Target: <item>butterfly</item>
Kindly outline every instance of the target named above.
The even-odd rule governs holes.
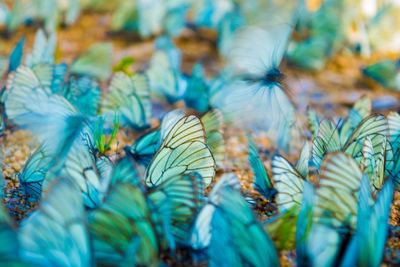
[[[200,112],[205,112],[210,109],[209,100],[209,85],[204,73],[204,69],[201,64],[195,64],[192,70],[192,74],[188,82],[186,90],[184,96],[184,100],[187,107],[192,108]]]
[[[364,176],[361,182],[361,187],[359,197],[357,217],[357,228],[346,250],[346,254],[343,258],[342,266],[358,265],[361,266],[380,266],[382,260],[387,237],[388,227],[388,223],[390,212],[390,208],[393,198],[393,183],[389,180],[384,184],[375,201],[372,198],[369,180]]]
[[[283,75],[279,69],[279,65],[285,52],[286,45],[292,29],[291,24],[281,24],[245,27],[237,32],[233,41],[233,45],[228,57],[228,67],[232,72],[232,76],[230,80],[221,90],[225,93],[225,97],[215,106],[222,111],[228,121],[237,123],[246,129],[258,129],[266,131],[271,129],[270,134],[278,138],[288,133],[290,127],[293,123],[294,117],[294,109],[290,100],[283,89],[282,81]],[[281,143],[282,139],[277,141],[279,147],[284,147],[288,144]]]
[[[240,194],[240,192],[231,185],[233,177],[228,175],[221,178],[221,179],[212,190],[209,196],[208,202],[201,211],[196,220],[192,237],[192,248],[199,250],[205,250],[208,256],[208,262],[210,266],[240,266],[244,265],[259,266],[278,266],[279,262],[275,248],[271,240],[263,229],[245,200]]]
[[[259,156],[258,152],[253,139],[248,135],[248,158],[252,171],[254,175],[253,181],[253,185],[256,190],[268,200],[272,200],[276,193],[276,191],[269,176],[265,167],[262,161]]]
[[[164,116],[160,129],[155,130],[143,135],[130,146],[126,146],[125,150],[130,155],[138,162],[144,166],[148,166],[150,162],[160,147],[163,138],[172,126],[180,119],[184,116],[181,110],[175,110]],[[225,144],[223,134],[223,121],[221,113],[216,110],[212,110],[203,115],[201,119],[205,134],[206,143],[211,152],[218,167],[222,167],[225,156]]]
[[[386,137],[388,134],[388,124],[385,116],[377,114],[373,114],[366,117],[359,123],[353,131],[354,126],[349,127],[350,130],[346,131],[341,129],[345,129],[345,124],[340,128],[331,121],[327,120],[322,121],[319,127],[318,136],[313,140],[312,157],[313,165],[319,170],[321,163],[327,152],[343,151],[352,156],[357,162],[361,162],[364,143],[366,137],[369,136],[372,143],[375,158],[381,157],[382,146],[386,144]]]
[[[64,86],[57,93],[62,95],[82,113],[88,116],[95,116],[98,112],[100,104],[101,98],[101,89],[99,83],[93,78],[86,76],[81,76],[71,75],[68,81],[65,81]],[[64,75],[56,73],[63,66],[57,67],[54,68],[53,88],[57,86],[55,83],[58,83],[57,79],[57,75]]]
[[[53,155],[57,155],[60,159],[64,158],[74,140],[80,135],[82,130],[88,123],[87,118],[81,113],[67,100],[63,97],[52,93],[50,89],[51,79],[47,76],[52,76],[52,72],[46,67],[44,68],[39,66],[32,69],[21,65],[16,72],[9,76],[7,83],[7,90],[5,100],[6,113],[9,119],[19,126],[32,132],[41,144],[46,142],[47,149]]]
[[[181,61],[179,50],[173,45],[171,41],[161,39],[156,41],[156,50],[150,61],[150,65],[146,72],[147,76],[149,77],[151,92],[157,96],[160,100],[165,100],[169,103],[174,103],[183,99],[187,86],[187,81],[180,69]]]
[[[71,74],[86,75],[103,81],[107,79],[111,75],[112,67],[112,61],[113,49],[111,43],[97,43],[90,47],[73,61],[70,67]]]
[[[162,33],[168,34],[172,36],[177,35],[182,31],[186,23],[186,14],[190,6],[190,1],[186,0],[179,0],[163,1],[157,0],[145,1],[141,0],[139,1],[120,4],[113,14],[111,27],[114,31],[127,30],[135,30],[141,37],[146,38]]]
[[[206,187],[210,184],[215,174],[215,161],[206,143],[204,131],[200,119],[192,115],[183,117],[169,127],[164,127],[169,130],[161,132],[162,143],[160,147],[149,166],[146,172],[146,184],[151,187],[157,185],[172,176],[193,172],[197,172],[203,177],[203,181]]]
[[[113,166],[112,162],[107,157],[95,157],[91,152],[86,140],[88,133],[86,133],[77,138],[74,143],[70,144],[71,147],[64,160],[57,162],[52,168],[46,176],[44,188],[48,188],[52,180],[57,179],[58,176],[66,177],[76,183],[81,191],[83,196],[83,201],[86,206],[90,208],[95,208],[101,204],[108,189],[110,183]]]
[[[12,72],[16,71],[19,66],[21,65],[23,57],[23,53],[25,42],[25,36],[21,37],[12,51],[10,55],[9,60],[8,72]]]
[[[131,77],[123,73],[118,73],[113,76],[109,89],[109,92],[106,97],[103,104],[103,112],[110,113],[116,112],[120,113],[122,126],[128,126],[138,130],[144,129],[150,127],[151,113],[152,106],[151,105],[149,87],[149,83],[145,75],[137,74]]]
[[[153,188],[146,189],[140,186],[120,181],[114,184],[104,204],[98,209],[93,211],[89,216],[90,230],[94,237],[94,247],[96,258],[101,262],[119,262],[126,258],[132,240],[138,237],[138,241],[135,260],[142,265],[154,265],[158,260],[158,253],[162,250],[167,248],[174,249],[168,241],[171,236],[175,239],[171,242],[186,242],[189,235],[193,219],[202,205],[203,192],[202,177],[196,174],[174,176]]]
[[[361,180],[363,175],[356,161],[350,156],[342,152],[337,152],[328,155],[324,160],[321,170],[318,186],[316,190],[316,205],[314,213],[315,222],[319,224],[324,224],[328,226],[337,228],[342,227],[347,227],[351,229],[355,229],[357,209],[357,204]]]
[[[301,9],[301,13],[305,13],[307,14],[299,17],[304,19],[300,21],[300,25],[304,27],[299,27],[298,35],[307,35],[299,40],[293,40],[288,47],[287,57],[289,62],[301,68],[312,70],[320,70],[325,66],[327,58],[333,53],[336,44],[342,39],[343,33],[343,24],[340,19],[343,17],[343,6],[341,1],[324,1],[316,12],[311,13],[306,11],[304,7]]]
[[[18,233],[18,237],[21,248],[20,252],[21,258],[25,261],[35,265],[46,266],[91,266],[93,263],[90,240],[88,231],[86,227],[86,217],[83,206],[81,195],[76,185],[67,178],[60,178],[52,183],[51,189],[41,203],[39,207],[32,215],[22,222]]]
[[[379,84],[385,87],[396,91],[400,90],[400,60],[395,61],[391,60],[383,60],[362,68],[362,73],[364,76],[373,80]]]
[[[51,163],[53,162],[53,156],[46,149],[46,145],[44,144],[38,147],[25,164],[22,170],[18,175],[18,179],[24,190],[26,194],[34,198],[39,199],[41,195],[42,191],[42,185],[48,171],[51,167]]]
[[[308,169],[308,164],[310,157],[310,147],[306,142],[301,152],[298,160],[296,166],[294,166],[287,160],[283,157],[278,155],[274,156],[272,160],[272,171],[274,183],[274,186],[277,192],[276,201],[278,205],[278,209],[282,212],[286,210],[290,210],[294,206],[299,207],[303,193],[304,184],[308,179],[309,172]]]
[[[43,64],[53,64],[55,59],[54,58],[56,48],[57,38],[55,33],[50,34],[47,38],[42,28],[36,32],[34,45],[31,53],[27,55],[25,62],[28,67],[32,67],[36,65]]]

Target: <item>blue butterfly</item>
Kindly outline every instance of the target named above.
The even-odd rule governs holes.
[[[86,217],[80,192],[76,185],[67,178],[63,177],[58,179],[53,183],[49,192],[42,201],[38,209],[28,218],[22,222],[18,234],[19,241],[21,246],[20,254],[22,259],[31,264],[42,266],[92,266],[93,262],[89,234],[86,227]]]
[[[192,236],[192,248],[199,250],[205,250],[208,257],[208,262],[210,266],[240,266],[244,265],[255,266],[279,266],[279,259],[273,243],[258,221],[255,217],[250,207],[237,189],[234,188],[236,178],[229,175],[226,175],[216,184],[209,196],[208,202],[201,211],[196,220]]]
[[[227,120],[233,122],[237,123],[246,129],[258,129],[266,131],[270,130],[270,135],[276,139],[279,147],[283,148],[287,147],[287,140],[281,139],[290,133],[289,131],[294,122],[294,107],[290,100],[284,91],[282,83],[283,75],[279,69],[279,65],[285,52],[286,45],[292,29],[291,25],[286,23],[269,26],[249,26],[239,31],[235,37],[232,48],[228,57],[228,66],[232,73],[230,80],[222,89],[221,94],[226,96],[218,101],[217,106],[224,114]]]

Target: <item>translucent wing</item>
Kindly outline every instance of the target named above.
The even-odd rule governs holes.
[[[355,227],[356,219],[358,194],[362,175],[357,163],[349,156],[341,152],[330,154],[324,161],[321,170],[320,181],[319,186],[316,192],[317,197],[316,206],[314,217],[317,223],[326,225],[330,227],[334,227],[347,226],[353,228]]]
[[[303,192],[304,184],[305,180],[292,164],[284,158],[280,156],[275,156],[272,160],[272,171],[274,183],[275,187],[277,191],[276,202],[278,203],[278,207],[280,211],[290,210],[294,206],[299,206],[301,203]]]
[[[298,266],[308,266],[311,260],[308,254],[307,249],[307,242],[309,238],[312,226],[312,219],[314,204],[314,198],[315,192],[312,184],[307,181],[304,185],[304,191],[302,201],[297,219],[296,226],[296,253],[297,257],[296,261]]]
[[[6,111],[8,118],[21,127],[29,130],[38,138],[41,143],[46,142],[47,149],[53,153],[57,153],[61,159],[68,152],[69,146],[81,132],[86,122],[85,117],[80,113],[62,96],[51,94],[47,86],[43,84],[39,78],[43,75],[36,75],[31,68],[23,67],[19,67],[15,74],[10,77],[7,84],[8,92],[5,102]]]
[[[25,260],[35,265],[44,266],[92,266],[92,261],[90,241],[85,222],[86,218],[81,197],[79,191],[73,183],[66,178],[61,178],[52,185],[51,190],[41,204],[38,210],[22,223],[19,232],[19,239],[21,246],[21,257]]]
[[[201,208],[203,204],[204,187],[203,184],[202,177],[196,173],[182,175],[172,177],[162,183],[158,186],[150,190],[149,197],[156,206],[161,206],[161,203],[166,202],[170,202],[169,208],[171,208],[170,217],[171,219],[172,233],[177,241],[181,243],[187,243],[189,240],[192,225],[195,217]]]
[[[375,114],[367,117],[363,120],[353,132],[347,141],[343,148],[345,152],[353,157],[358,162],[360,162],[362,158],[362,151],[364,140],[368,135],[373,145],[374,152],[378,158],[382,148],[386,142],[386,137],[389,133],[388,123],[384,115],[375,115]]]
[[[137,265],[152,266],[158,262],[159,243],[157,233],[152,221],[147,201],[139,188],[129,184],[121,183],[115,185],[112,189],[103,205],[98,209],[89,214],[89,228],[93,238],[94,253],[97,261],[106,264],[112,264],[119,263],[127,254],[132,240],[138,238],[138,246],[135,253],[135,257]]]
[[[171,63],[171,59],[165,51],[158,50],[160,51],[156,51],[152,58],[150,64],[150,68],[146,71],[149,78],[151,90],[159,97],[162,99],[166,99],[169,103],[173,103],[182,99],[186,89],[187,82],[184,78],[180,72],[180,70],[175,67],[176,63],[172,62]]]
[[[318,136],[320,122],[317,114],[315,110],[309,107],[307,109],[307,115],[308,125],[311,131],[313,138],[316,138],[317,134]]]
[[[129,126],[135,129],[142,129],[150,126],[151,112],[151,105],[149,91],[149,83],[146,77],[141,74],[137,74],[131,77],[123,73],[117,73],[113,78],[110,85],[109,92],[106,97],[103,106],[103,110],[112,114],[117,111],[121,116],[122,126]]]
[[[225,158],[225,143],[223,135],[223,118],[221,113],[217,110],[213,110],[208,112],[201,117],[201,121],[204,127],[206,143],[212,154],[215,160],[216,164],[219,168],[222,168]]]
[[[189,79],[187,88],[185,92],[184,99],[187,106],[196,110],[200,112],[205,112],[210,109],[209,102],[209,85],[204,73],[204,70],[201,64],[196,64],[193,68],[191,77]]]
[[[56,46],[57,39],[55,33],[51,34],[47,39],[43,30],[39,29],[36,33],[34,46],[31,53],[27,55],[26,61],[26,65],[30,67],[40,64],[52,64],[54,61],[54,57]]]
[[[329,120],[325,120],[320,123],[317,137],[313,140],[312,157],[312,161],[314,165],[318,170],[321,166],[321,164],[327,153],[335,152],[340,151],[342,147],[340,142],[340,138],[338,130],[338,126],[333,123],[333,122]]]
[[[365,96],[361,98],[354,104],[354,105],[352,109],[349,111],[347,119],[346,119],[341,128],[340,133],[341,143],[344,144],[351,134],[362,121],[366,117],[371,114],[372,107],[372,103],[370,98],[369,98]]]
[[[82,114],[86,114],[88,116],[96,116],[98,112],[101,99],[101,90],[100,86],[97,81],[93,78],[86,76],[78,77],[72,76],[62,90],[62,92],[57,92],[62,95],[78,109]]]
[[[126,183],[138,186],[140,183],[140,179],[135,168],[133,164],[129,159],[125,157],[117,162],[116,166],[113,170],[112,177],[110,184],[110,186],[120,183]]]
[[[23,187],[26,193],[27,194],[35,198],[40,198],[42,191],[42,184],[47,172],[51,167],[51,163],[53,160],[52,156],[46,151],[46,147],[47,146],[43,145],[36,149],[36,150],[30,157],[22,170],[18,175],[19,182]]]
[[[250,81],[233,79],[224,86],[221,91],[224,98],[220,101],[216,103],[216,108],[222,111],[226,120],[233,123],[236,123],[245,129],[253,129],[265,131],[269,131],[270,135],[274,140],[279,140],[283,136],[289,135],[290,129],[294,122],[294,108],[292,103],[279,83],[265,83],[261,81]],[[285,147],[287,144],[277,142],[279,147]]]
[[[71,65],[70,73],[81,75],[86,75],[91,76],[100,80],[105,80],[109,77],[111,73],[112,59],[111,57],[113,53],[112,49],[112,45],[109,43],[99,43],[93,45],[85,52],[78,57]]]
[[[248,138],[248,158],[252,171],[254,175],[253,181],[253,185],[256,190],[266,198],[270,200],[276,193],[269,176],[267,172],[263,163],[259,157],[257,149],[253,140],[249,135]]]
[[[259,26],[249,26],[239,31],[238,32],[233,41],[233,45],[231,51],[228,55],[229,65],[237,75],[243,75],[247,77],[260,78],[264,77],[269,70],[279,66],[286,49],[288,40],[292,30],[292,25],[283,23],[282,24],[268,25],[263,27]]]
[[[161,135],[159,130],[155,130],[143,135],[139,138],[130,146],[126,148],[136,161],[145,166],[148,166],[154,156],[158,150],[160,146]]]
[[[362,266],[380,266],[382,259],[387,236],[389,215],[391,203],[393,199],[393,183],[390,181],[386,182],[374,203],[371,196],[370,185],[368,180],[365,176],[361,184],[358,209],[357,222],[357,228],[344,257],[342,265],[347,266],[355,265]]]
[[[208,247],[207,252],[210,266],[220,266],[227,262],[225,256],[233,256],[229,260],[236,259],[234,265],[271,266],[275,266],[279,265],[276,251],[271,240],[259,224],[247,203],[242,197],[238,191],[229,186],[221,186],[219,191],[214,191],[212,198],[212,202],[204,207],[197,219],[194,232],[192,239],[195,247]]]
[[[193,172],[197,172],[201,175],[206,186],[208,186],[215,174],[215,162],[213,157],[205,142],[205,134],[200,120],[194,116],[187,116],[179,120],[171,129],[166,136],[161,146],[147,170],[146,179],[146,184],[149,186],[157,185],[166,180],[170,177]]]
[[[310,146],[308,142],[305,142],[305,143],[302,149],[298,160],[296,164],[296,168],[301,175],[303,177],[307,179],[308,179],[309,173],[309,162],[311,158],[311,151]]]
[[[107,190],[109,185],[109,181],[110,177],[102,177],[102,173],[100,167],[106,167],[97,164],[99,163],[104,164],[108,163],[95,158],[90,152],[87,145],[82,138],[75,141],[65,159],[60,166],[56,165],[46,177],[46,181],[44,187],[48,186],[49,182],[61,175],[70,179],[77,184],[83,195],[84,204],[90,208],[93,208],[100,205]],[[109,162],[109,168],[112,168],[111,162]]]

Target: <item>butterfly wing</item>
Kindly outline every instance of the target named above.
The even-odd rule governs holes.
[[[131,127],[139,130],[150,126],[151,112],[151,105],[149,91],[149,83],[146,77],[141,74],[135,74],[132,78],[123,73],[117,73],[113,78],[110,85],[109,92],[106,97],[103,106],[103,110],[106,112],[112,113],[116,111],[121,114],[122,125]]]
[[[259,156],[257,149],[253,140],[249,135],[248,137],[248,158],[253,174],[254,174],[253,183],[254,188],[267,199],[271,200],[273,196],[274,196],[276,192],[265,167]]]
[[[113,264],[121,262],[123,258],[127,255],[131,242],[138,237],[138,246],[135,253],[136,263],[145,266],[152,266],[158,262],[158,254],[159,248],[158,237],[152,221],[147,201],[143,193],[139,188],[129,184],[124,183],[120,183],[113,186],[104,204],[98,209],[89,214],[89,228],[93,238],[94,253],[97,261],[106,264]]]
[[[99,43],[93,45],[85,52],[75,59],[71,66],[70,70],[72,74],[83,75],[87,75],[95,78],[101,80],[105,80],[109,77],[111,73],[112,59],[111,57],[113,53],[112,49],[112,45],[109,43]]]
[[[54,183],[51,190],[40,205],[39,209],[23,222],[19,231],[19,239],[21,246],[21,257],[28,262],[36,265],[45,266],[89,266],[93,263],[91,255],[91,249],[89,236],[85,222],[86,218],[81,197],[78,189],[68,178],[61,178]]]
[[[212,154],[215,160],[217,166],[220,168],[222,167],[225,159],[225,143],[223,135],[223,118],[221,113],[217,110],[213,110],[208,112],[201,117],[201,121],[204,127],[206,143]]]
[[[320,180],[318,189],[316,191],[317,198],[314,216],[316,222],[320,224],[324,224],[330,227],[336,227],[347,226],[351,228],[355,227],[356,220],[358,193],[359,191],[362,174],[355,160],[342,152],[338,152],[329,155],[324,161],[321,170]]]
[[[72,105],[62,96],[52,94],[49,90],[50,83],[44,84],[40,78],[44,75],[36,74],[32,69],[25,67],[19,67],[15,74],[10,77],[7,84],[8,92],[5,102],[6,111],[8,118],[21,127],[30,130],[38,139],[41,143],[46,142],[47,149],[53,153],[58,153],[59,158],[63,158],[69,149],[69,146],[80,133],[86,122],[85,117]]]
[[[163,202],[170,202],[169,208],[171,208],[170,216],[172,229],[172,233],[177,241],[180,243],[187,243],[189,239],[191,228],[195,217],[203,205],[204,188],[202,178],[199,174],[195,173],[176,176],[170,178],[151,190],[150,189],[149,198],[156,206],[161,206]]]
[[[303,193],[304,185],[304,179],[298,171],[294,167],[291,163],[281,156],[275,156],[272,160],[272,171],[274,183],[275,187],[277,191],[276,202],[278,203],[278,207],[280,211],[290,210],[293,206],[299,206],[301,203]]]
[[[149,186],[157,185],[169,178],[169,177],[192,172],[197,172],[201,175],[206,186],[208,186],[215,174],[215,162],[213,157],[205,142],[205,134],[200,120],[194,116],[188,116],[180,119],[170,130],[166,136],[161,146],[147,170],[146,179],[146,184]]]
[[[23,187],[26,193],[27,194],[35,198],[40,198],[42,191],[42,184],[47,172],[51,167],[51,163],[53,160],[52,156],[46,151],[46,147],[47,146],[43,145],[36,149],[36,150],[30,157],[26,163],[22,171],[18,174],[18,178],[20,183]]]
[[[39,29],[36,33],[35,38],[33,49],[31,53],[27,55],[26,61],[26,65],[30,67],[40,64],[52,64],[54,61],[54,56],[56,48],[56,43],[57,41],[55,33],[52,33],[47,39],[43,30]]]

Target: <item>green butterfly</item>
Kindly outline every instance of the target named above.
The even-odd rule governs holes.
[[[116,73],[112,79],[107,96],[106,97],[103,104],[103,111],[107,113],[114,114],[114,112],[118,112],[121,117],[122,126],[129,126],[134,129],[139,130],[150,127],[151,113],[152,106],[151,105],[149,87],[149,83],[146,77],[141,74],[136,74],[132,76],[129,76],[123,73]]]

